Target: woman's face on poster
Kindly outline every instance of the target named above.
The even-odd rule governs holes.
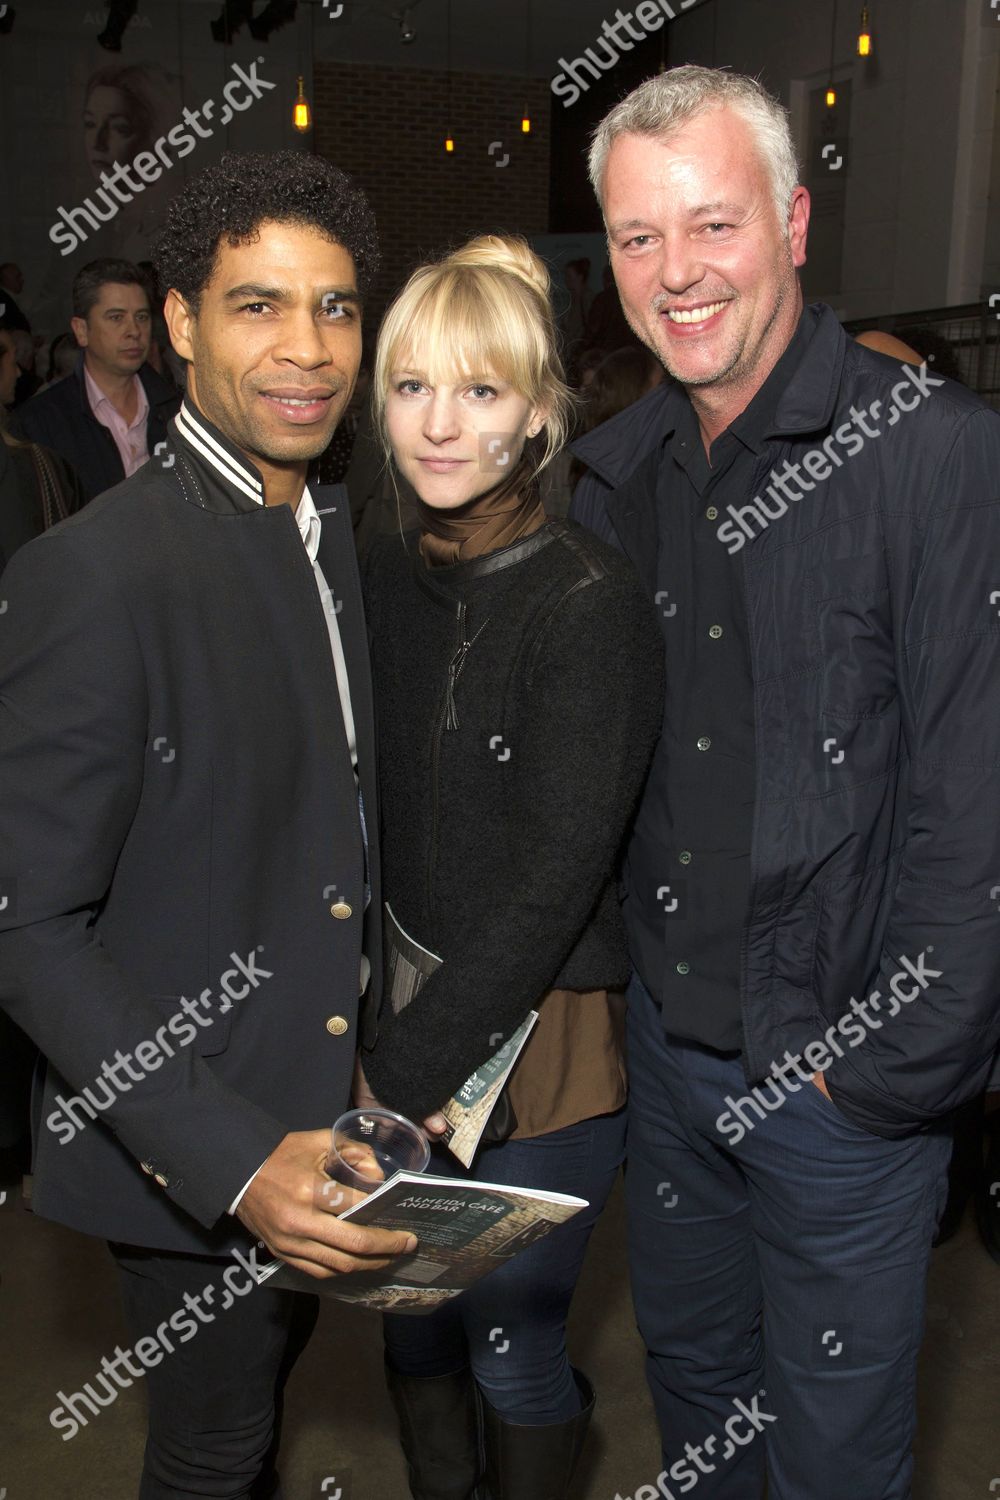
[[[83,116],[85,149],[89,166],[95,179],[99,179],[102,171],[110,171],[117,160],[126,166],[143,147],[140,122],[133,102],[123,90],[107,85],[97,85],[88,94]]]

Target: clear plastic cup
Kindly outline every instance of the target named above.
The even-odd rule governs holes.
[[[350,1110],[336,1121],[331,1131],[331,1149],[324,1166],[329,1178],[346,1190],[343,1194],[334,1189],[324,1192],[325,1206],[335,1212],[344,1210],[400,1171],[423,1173],[430,1162],[430,1149],[423,1131],[406,1118],[392,1111],[380,1108]]]

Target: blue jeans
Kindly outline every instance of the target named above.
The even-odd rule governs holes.
[[[946,1124],[902,1140],[884,1140],[853,1124],[813,1083],[803,1081],[764,1119],[745,1108],[751,1128],[738,1140],[715,1125],[727,1102],[750,1094],[739,1058],[669,1036],[649,991],[635,978],[628,992],[629,1126],[626,1186],[633,1298],[647,1353],[647,1374],[661,1431],[667,1495],[687,1493],[695,1468],[684,1448],[698,1445],[698,1500],[760,1500],[766,1471],[770,1500],[904,1500],[911,1494],[916,1362],[922,1336],[926,1275],[933,1234],[945,1197],[951,1134]],[[739,1402],[758,1417],[736,1419]]]
[[[385,1314],[383,1321],[390,1365],[405,1375],[428,1377],[454,1373],[469,1364],[490,1405],[506,1420],[526,1425],[544,1425],[568,1420],[581,1409],[566,1349],[565,1334],[567,1315],[591,1231],[609,1195],[624,1155],[625,1109],[544,1135],[482,1147],[469,1173],[444,1148],[434,1147],[428,1173],[565,1193],[587,1199],[590,1206],[431,1315]]]

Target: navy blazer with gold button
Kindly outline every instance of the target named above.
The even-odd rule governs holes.
[[[328,1126],[346,1108],[359,1025],[373,1015],[381,980],[376,785],[367,641],[346,491],[341,486],[311,490],[323,523],[318,560],[336,600],[357,735],[358,772],[368,828],[372,902],[364,912],[365,859],[357,795],[322,601],[290,506],[264,507],[260,474],[227,439],[187,404],[165,450],[136,474],[18,552],[3,577],[0,627],[0,1003],[37,1044],[48,1063],[33,1093],[34,1207],[38,1213],[83,1231],[147,1247],[223,1254],[248,1236],[226,1207],[287,1132]],[[358,996],[362,950],[373,965],[367,1001]]]

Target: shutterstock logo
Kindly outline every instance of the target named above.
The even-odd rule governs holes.
[[[590,87],[592,82],[617,65],[623,52],[631,52],[637,42],[641,42],[679,14],[697,4],[700,0],[676,0],[673,5],[666,0],[642,0],[633,11],[616,10],[614,21],[605,20],[594,46],[587,48],[582,56],[569,61],[560,56],[559,65],[563,70],[551,82],[552,92],[563,99],[563,107],[571,107]],[[589,72],[591,82],[580,76],[580,69]],[[633,18],[639,22],[638,28],[633,25]]]
[[[751,1397],[749,1404],[741,1399],[733,1400],[734,1411],[725,1422],[721,1436],[724,1440],[721,1446],[716,1434],[710,1434],[698,1444],[687,1442],[684,1446],[685,1457],[677,1460],[668,1468],[661,1471],[654,1482],[640,1486],[633,1496],[623,1496],[618,1491],[614,1500],[667,1500],[674,1500],[695,1488],[703,1474],[711,1473],[730,1461],[737,1450],[751,1443],[757,1435],[766,1431],[768,1425],[779,1419],[761,1408],[760,1398],[766,1398],[766,1392],[762,1390]],[[669,1481],[676,1483],[679,1489],[674,1489]]]
[[[880,437],[885,429],[874,424],[882,412],[883,402],[879,398],[863,409],[851,404],[849,420],[843,422],[816,447],[809,450],[795,463],[786,459],[782,470],[771,469],[771,482],[764,491],[772,506],[759,494],[742,506],[726,505],[729,516],[716,530],[717,539],[727,544],[727,552],[732,555],[787,513],[791,503],[796,503],[830,477],[833,471],[864,448],[866,441]],[[926,362],[917,367],[907,364],[899,365],[903,378],[892,388],[885,425],[890,428],[932,394],[932,388],[944,385],[945,380],[930,375]]]

